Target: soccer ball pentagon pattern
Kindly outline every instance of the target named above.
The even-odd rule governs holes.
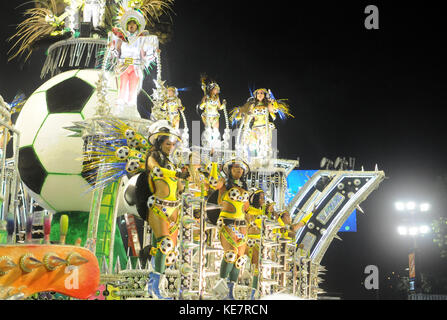
[[[125,146],[121,147],[116,150],[116,157],[120,160],[126,160],[128,158],[129,152],[129,148]]]
[[[33,198],[43,207],[48,210],[57,212],[66,211],[76,211],[89,212],[92,193],[88,191],[87,181],[81,176],[83,141],[81,137],[68,137],[72,133],[64,128],[73,125],[73,121],[80,121],[95,116],[97,103],[96,84],[100,70],[71,70],[55,76],[47,81],[31,94],[23,108],[16,122],[16,127],[21,133],[19,144],[19,157],[18,166],[21,179]],[[116,98],[117,92],[116,85],[112,80],[109,84],[108,100]]]
[[[230,189],[229,193],[229,197],[231,200],[238,201],[239,199],[240,193],[238,189],[234,188]]]

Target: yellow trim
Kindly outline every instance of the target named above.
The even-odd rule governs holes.
[[[219,234],[223,236],[232,247],[237,248],[245,244],[247,240],[246,234],[241,240],[240,240],[237,242],[233,239],[226,228],[228,227],[226,226],[222,228],[221,227]],[[238,229],[238,227],[234,227],[236,228],[237,231]]]
[[[170,222],[169,218],[174,212],[177,208],[178,207],[165,207],[166,211],[165,213],[164,211],[154,204],[151,208],[151,210],[155,215],[171,225],[171,220]],[[180,215],[178,214],[174,225],[169,228],[169,232],[170,234],[174,233],[177,229],[179,225],[180,217]]]
[[[305,224],[309,221],[313,214],[313,212],[310,212],[310,213],[303,217],[300,221],[301,222],[305,223]]]
[[[163,168],[160,168],[162,172],[163,176],[164,177],[158,177],[153,174],[153,171],[151,171],[152,180],[155,184],[156,181],[162,181],[166,183],[168,187],[169,191],[168,195],[165,197],[159,199],[174,201],[178,200],[177,197],[178,179],[179,178],[175,177],[176,171]],[[153,192],[155,191],[150,190]]]
[[[265,212],[264,211],[261,207],[260,209],[250,206],[247,212],[247,214],[256,216],[261,215]]]
[[[277,221],[283,228],[285,225],[285,224],[281,218],[280,216],[277,220]]]
[[[232,200],[229,197],[229,193],[234,187],[225,192],[222,198],[222,201],[230,204],[235,208],[234,212],[222,211],[221,210],[220,216],[227,218],[236,219],[245,219],[245,213],[243,209],[244,203],[244,202]],[[245,191],[241,188],[237,188],[243,191],[241,193]]]

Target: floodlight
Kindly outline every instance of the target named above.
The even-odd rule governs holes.
[[[431,206],[429,203],[421,203],[419,207],[421,212],[426,212],[430,210]]]
[[[421,234],[425,234],[430,232],[430,227],[426,225],[423,225],[419,227],[419,231]]]
[[[410,227],[408,231],[409,235],[412,235],[413,236],[418,234],[419,230],[419,228],[417,227]]]
[[[408,234],[408,230],[407,227],[403,226],[399,226],[397,229],[397,230],[400,236],[401,235],[406,235]]]
[[[406,209],[409,210],[414,210],[416,207],[416,203],[414,201],[410,201],[406,203]]]
[[[395,205],[396,210],[401,211],[405,210],[405,204],[402,202],[396,202]]]

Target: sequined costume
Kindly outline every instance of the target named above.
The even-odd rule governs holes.
[[[149,138],[150,142],[154,147],[147,158],[146,166],[149,186],[150,190],[153,195],[149,198],[148,203],[149,212],[148,216],[149,224],[153,231],[153,246],[151,254],[153,257],[153,272],[150,272],[148,290],[153,296],[161,299],[165,298],[159,290],[160,277],[165,271],[166,267],[172,264],[176,261],[178,254],[176,250],[179,222],[179,208],[181,204],[179,196],[183,188],[180,180],[188,178],[189,172],[183,172],[170,160],[170,156],[163,148],[164,142],[175,143],[180,142],[179,136],[174,133],[174,129],[162,128],[156,133],[152,134]]]
[[[117,59],[117,63],[115,67],[115,73],[119,80],[119,88],[117,105],[122,108],[126,105],[136,106],[138,93],[141,89],[144,76],[143,71],[148,68],[151,63],[155,61],[156,57],[156,53],[159,49],[159,42],[157,36],[151,35],[145,30],[146,22],[145,18],[142,12],[135,8],[125,8],[121,7],[119,18],[120,26],[112,29],[111,39],[109,43],[109,49],[113,56]],[[135,107],[133,117],[138,117]],[[122,109],[120,113],[125,114]],[[134,28],[132,24],[136,25]]]
[[[179,127],[180,122],[181,112],[184,111],[184,106],[182,105],[182,101],[176,95],[172,97],[166,97],[163,104],[161,106],[161,111],[164,116],[164,119],[169,121],[170,124],[176,129],[180,128]],[[171,88],[176,91],[176,88],[170,87],[169,86],[168,90]]]
[[[277,114],[283,119],[288,116],[293,117],[290,113],[288,105],[282,100],[276,100],[270,90],[264,89],[257,89],[242,107],[235,107],[230,113],[230,121],[234,124],[241,121],[242,135],[238,144],[239,148],[243,149],[246,155],[252,157],[267,157],[271,155],[272,151],[272,135],[275,125],[270,121],[270,117],[274,122]]]
[[[234,299],[234,286],[238,279],[240,271],[247,262],[247,257],[245,253],[247,238],[247,224],[245,216],[249,206],[249,193],[247,190],[247,186],[244,180],[249,171],[248,165],[243,161],[239,159],[233,159],[224,164],[223,170],[227,177],[226,184],[219,189],[219,204],[223,207],[220,213],[218,221],[219,232],[219,236],[224,252],[224,256],[221,262],[220,273],[220,279],[215,288],[224,286],[228,289],[228,299]],[[243,170],[240,178],[236,179],[233,176],[232,169],[237,166]]]
[[[215,82],[211,82],[206,85],[205,78],[202,78],[202,88],[204,95],[201,102],[198,107],[202,112],[201,116],[205,129],[202,135],[202,145],[207,147],[208,146],[217,147],[220,145],[221,139],[219,128],[219,123],[220,115],[219,111],[225,111],[226,102],[225,100],[221,103],[219,96],[220,92],[220,86]]]

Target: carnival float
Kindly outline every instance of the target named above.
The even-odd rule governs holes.
[[[320,287],[326,268],[320,264],[326,251],[351,213],[379,186],[385,175],[376,168],[370,171],[349,169],[344,158],[333,168],[327,159],[292,197],[288,197],[287,177],[299,164],[298,160],[280,159],[274,143],[276,118],[293,120],[293,108],[283,99],[277,99],[270,89],[256,88],[245,102],[232,108],[219,97],[220,85],[205,75],[199,75],[203,96],[196,108],[204,127],[197,142],[190,138],[190,128],[180,96],[182,90],[163,80],[160,44],[169,38],[173,0],[70,0],[37,0],[13,36],[10,58],[29,57],[40,40],[51,40],[40,76],[46,81],[29,96],[19,95],[10,103],[1,100],[1,124],[0,299],[69,299],[114,300],[145,299],[198,300],[233,299],[240,300],[261,299],[273,294],[286,294],[301,299],[316,299],[324,292]],[[154,88],[150,95],[141,87],[144,77],[153,78]],[[120,230],[120,221],[124,222],[128,240],[125,245]],[[149,117],[141,117],[140,104],[151,110]],[[224,118],[225,128],[218,127],[220,116]]]

